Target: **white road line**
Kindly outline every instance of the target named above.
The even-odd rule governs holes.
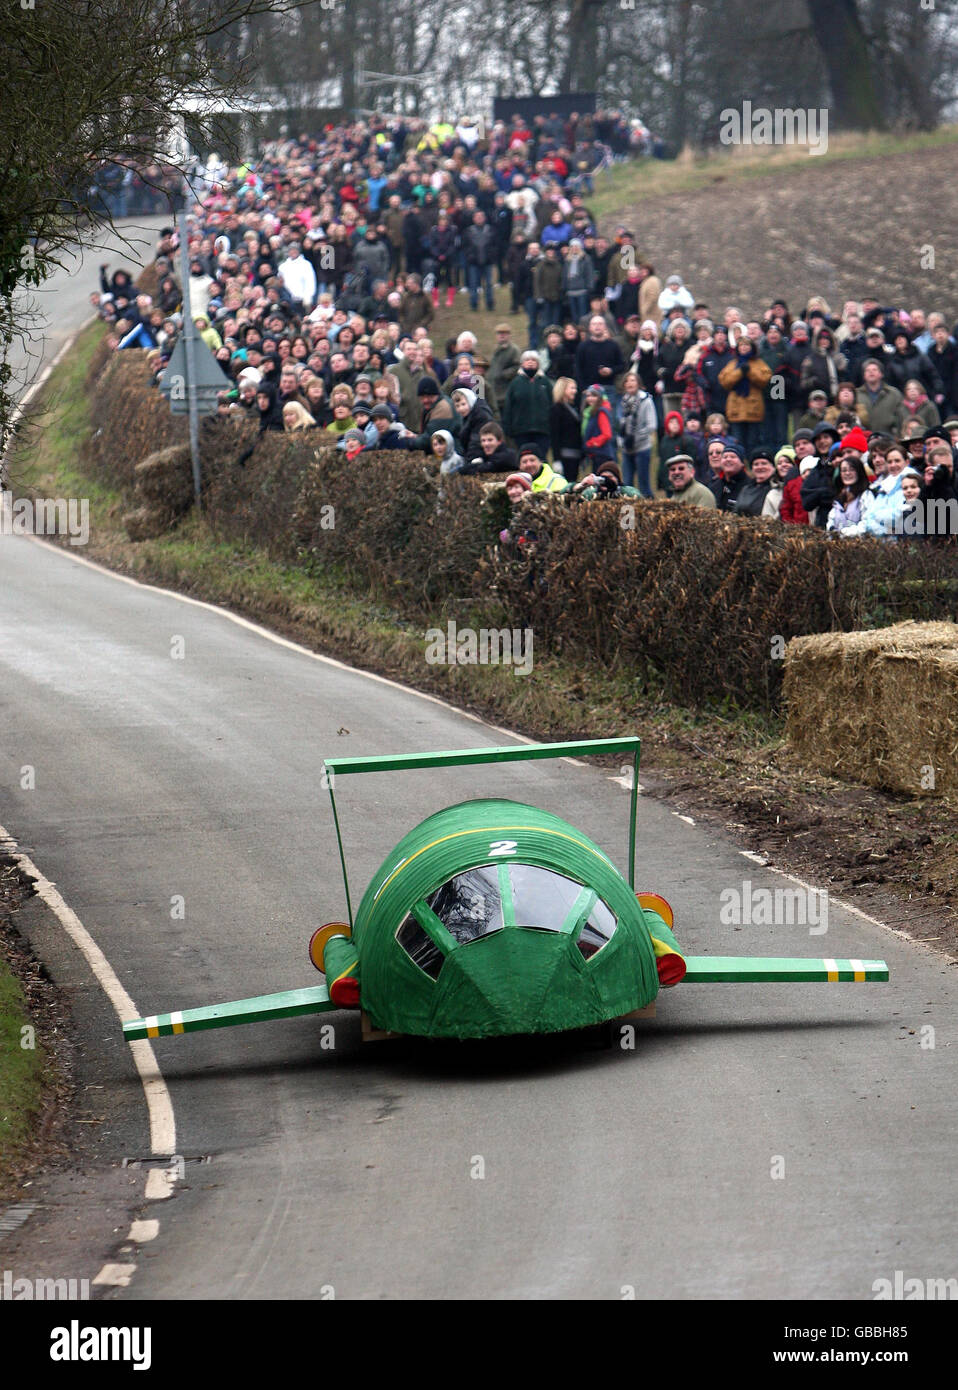
[[[316,652],[220,606],[121,574],[39,537],[26,537],[32,542],[54,552],[69,561],[92,569],[113,579],[213,613],[271,642],[338,670],[360,676],[385,686],[420,698],[463,718],[522,743],[533,743],[538,741],[485,720],[480,716],[458,708],[442,698]],[[836,905],[866,921],[916,945],[926,944],[859,909],[836,898],[832,900]],[[822,892],[792,875],[763,863],[764,867],[811,891]],[[697,824],[692,817],[673,811],[673,815],[691,826]],[[561,759],[576,766],[590,766],[578,759]],[[751,858],[752,852],[738,851]]]
[[[132,1242],[138,1244],[146,1243],[155,1239],[159,1230],[159,1221],[155,1219],[133,1221],[127,1239]]]
[[[30,858],[19,850],[11,835],[0,824],[0,846],[11,854],[23,872],[34,881],[37,894],[55,915],[68,935],[81,952],[114,1008],[121,1022],[140,1017],[140,1012],[122,985],[103,952],[72,909],[68,906],[56,888],[39,870]],[[151,1149],[154,1154],[171,1155],[175,1153],[176,1141],[175,1119],[170,1095],[157,1063],[151,1044],[146,1040],[130,1042],[129,1046],[143,1086],[149,1117],[151,1137]]]
[[[164,1200],[170,1198],[173,1194],[173,1186],[177,1180],[177,1173],[174,1169],[155,1168],[148,1170],[145,1193],[147,1200]]]

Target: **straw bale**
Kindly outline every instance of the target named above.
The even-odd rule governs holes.
[[[789,742],[809,768],[906,795],[958,796],[958,624],[947,622],[904,622],[884,629],[797,637],[786,645],[784,688]]]

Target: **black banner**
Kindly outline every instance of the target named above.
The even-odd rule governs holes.
[[[575,111],[581,115],[594,112],[596,108],[596,93],[575,92],[558,94],[553,96],[497,96],[494,100],[494,119],[509,122],[512,116],[517,114],[527,123],[531,123],[535,116],[557,114],[566,119]]]

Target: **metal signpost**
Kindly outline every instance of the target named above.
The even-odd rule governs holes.
[[[190,273],[188,243],[187,216],[184,210],[177,218],[180,246],[183,328],[161,380],[160,389],[170,402],[172,412],[176,414],[188,413],[195,502],[199,509],[201,494],[201,479],[199,445],[199,416],[216,412],[219,392],[231,386],[229,381],[197,332],[190,303]]]

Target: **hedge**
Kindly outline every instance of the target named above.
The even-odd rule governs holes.
[[[522,501],[515,518],[535,539],[520,552],[497,542],[511,512],[502,488],[471,478],[441,478],[435,462],[424,454],[366,453],[353,465],[319,432],[259,434],[254,421],[210,416],[200,429],[205,515],[215,533],[264,547],[273,557],[344,579],[387,601],[400,616],[432,625],[481,613],[484,626],[532,627],[536,648],[634,673],[638,681],[656,680],[667,698],[689,705],[724,701],[739,707],[778,708],[785,644],[792,636],[881,626],[905,619],[953,619],[958,609],[958,548],[952,542],[833,540],[817,530],[654,502],[587,502],[554,494]],[[173,417],[165,400],[148,382],[142,351],[113,354],[94,385],[94,462],[115,485],[132,489],[135,465],[149,453],[185,439],[185,417]]]

